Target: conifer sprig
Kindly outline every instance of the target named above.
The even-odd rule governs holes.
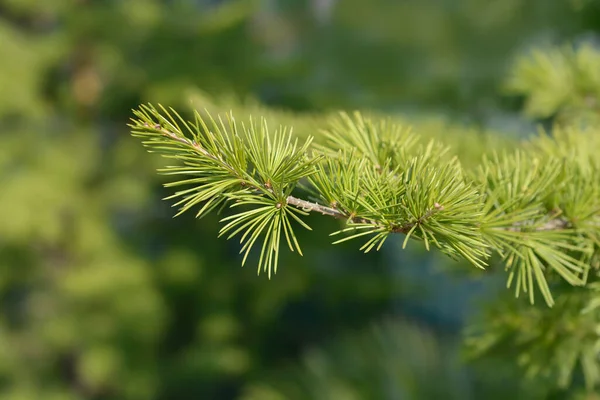
[[[486,217],[482,222],[482,232],[493,245],[505,262],[506,268],[509,272],[507,287],[514,285],[516,295],[527,293],[531,301],[534,302],[534,285],[536,284],[548,305],[554,303],[546,277],[546,270],[551,269],[572,285],[584,285],[588,266],[576,255],[585,250],[575,241],[576,236],[568,221],[563,218],[558,207],[549,208],[547,200],[560,186],[559,177],[563,162],[556,158],[543,160],[517,150],[514,154],[495,155],[493,160],[485,158],[480,168],[480,179],[483,184],[482,190],[486,195]]]
[[[283,239],[291,251],[302,252],[294,231],[294,223],[310,230],[304,218],[310,211],[345,221],[345,225],[332,234],[338,243],[358,238],[365,239],[361,249],[366,252],[380,249],[390,234],[405,234],[404,247],[410,238],[422,241],[427,249],[434,246],[450,257],[464,259],[482,269],[493,252],[498,253],[509,271],[508,286],[515,288],[516,294],[527,293],[532,303],[537,286],[548,306],[553,304],[550,281],[555,274],[571,285],[578,286],[586,284],[592,257],[600,248],[598,185],[592,185],[599,167],[592,159],[581,161],[581,154],[560,154],[562,147],[546,137],[530,143],[527,153],[520,151],[484,159],[478,173],[467,172],[447,148],[433,141],[423,144],[416,135],[387,120],[377,123],[357,113],[352,116],[343,114],[322,132],[326,143],[312,146],[312,137],[300,145],[291,132],[283,128],[270,133],[265,121],[238,124],[232,115],[218,120],[195,113],[194,122],[187,122],[174,111],[148,105],[134,111],[135,118],[130,125],[133,135],[142,138],[147,148],[179,162],[160,171],[165,174],[185,176],[183,180],[167,183],[168,187],[187,186],[166,199],[177,199],[178,215],[197,206],[197,217],[228,206],[233,214],[225,216],[219,235],[230,239],[239,234],[244,265],[254,247],[258,247],[258,268],[271,274],[277,271],[281,243]],[[298,193],[312,195],[311,202]],[[565,134],[561,141],[573,140]]]
[[[277,132],[271,139],[264,119],[258,127],[252,120],[248,126],[242,124],[240,128],[231,114],[227,118],[227,124],[221,119],[217,121],[209,116],[210,127],[196,111],[194,123],[187,122],[174,111],[147,105],[133,112],[137,118],[132,122],[133,135],[145,139],[143,143],[151,151],[160,152],[163,156],[179,160],[184,166],[171,166],[159,171],[167,175],[185,175],[193,178],[167,183],[166,187],[193,186],[177,192],[165,199],[181,198],[173,205],[180,207],[177,216],[197,205],[202,205],[196,215],[198,219],[216,208],[230,203],[231,208],[245,206],[251,210],[244,210],[220,220],[226,223],[219,232],[219,236],[229,234],[228,239],[240,234],[244,264],[258,239],[262,237],[258,269],[268,271],[269,278],[277,269],[282,234],[290,250],[302,253],[289,219],[309,229],[299,216],[307,214],[301,210],[287,207],[287,199],[299,180],[313,172],[312,165],[318,161],[319,157],[308,158],[307,151],[312,139],[308,138],[302,146],[286,129]],[[186,137],[185,131],[192,137]]]

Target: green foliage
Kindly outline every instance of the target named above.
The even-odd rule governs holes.
[[[551,135],[543,132],[526,146],[520,160],[511,160],[507,165],[521,164],[520,177],[509,178],[510,165],[492,174],[493,187],[512,181],[513,193],[518,191],[517,185],[522,185],[533,196],[519,197],[522,202],[506,215],[522,212],[529,214],[523,218],[549,228],[548,215],[555,215],[564,226],[558,233],[547,229],[516,236],[514,245],[506,246],[510,252],[503,257],[512,257],[514,252],[527,252],[532,265],[539,265],[541,259],[545,260],[550,250],[551,258],[562,260],[561,264],[547,263],[568,282],[587,287],[579,289],[564,286],[563,282],[551,280],[543,292],[547,294],[552,286],[556,303],[552,309],[523,306],[517,303],[497,302],[469,329],[467,345],[473,356],[501,359],[516,359],[527,377],[539,382],[545,380],[549,386],[580,397],[570,389],[576,380],[583,380],[587,394],[596,392],[600,384],[600,343],[598,339],[600,316],[597,312],[598,299],[600,212],[598,177],[600,171],[598,153],[600,143],[597,128],[599,120],[594,100],[598,93],[599,52],[591,46],[584,44],[577,49],[565,48],[534,52],[533,56],[518,60],[508,85],[512,91],[526,96],[526,113],[537,118],[555,117],[556,124]],[[525,290],[535,276],[528,276],[520,258],[516,257],[517,276],[516,291]]]
[[[431,398],[470,399],[467,371],[461,367],[455,350],[437,340],[434,334],[426,329],[404,321],[385,321],[342,338],[338,341],[322,348],[312,349],[306,352],[299,364],[280,372],[273,372],[259,382],[248,386],[240,400],[272,400],[329,399],[333,400],[386,399],[404,398],[409,399],[427,399]]]
[[[333,168],[325,166],[309,179],[320,197],[328,204],[334,204],[353,220],[357,217],[367,222],[342,230],[347,231],[363,228],[367,230],[348,238],[374,233],[379,233],[362,247],[368,251],[377,243],[379,249],[389,233],[406,233],[404,246],[412,236],[423,241],[428,250],[430,242],[451,256],[461,255],[479,267],[483,266],[482,258],[486,258],[485,245],[478,230],[473,227],[480,217],[481,204],[473,188],[462,179],[463,172],[457,159],[444,157],[449,150],[431,140],[426,146],[416,146],[416,136],[403,134],[401,128],[389,121],[376,124],[358,114],[352,119],[342,114],[342,122],[333,126],[331,131],[326,132],[327,144],[324,153],[334,158],[339,165]],[[340,147],[337,155],[332,154],[333,149]]]
[[[188,133],[192,135],[192,140],[186,138],[177,121],[164,109],[165,117],[156,109],[150,106],[136,113],[138,119],[132,126],[136,135],[146,139],[145,145],[167,157],[183,162],[184,166],[172,166],[161,171],[168,175],[184,175],[192,178],[167,184],[168,187],[195,185],[191,188],[179,191],[166,199],[182,197],[174,206],[181,206],[178,215],[197,205],[203,204],[195,216],[199,218],[214,209],[233,201],[232,207],[255,206],[250,210],[237,213],[220,220],[226,223],[220,231],[220,235],[229,234],[228,240],[240,233],[244,264],[258,238],[263,238],[257,271],[266,270],[269,276],[276,271],[282,233],[290,249],[302,253],[291,224],[290,219],[310,229],[299,217],[307,213],[287,206],[287,200],[299,180],[314,172],[313,166],[320,158],[308,158],[307,151],[312,139],[308,139],[299,147],[297,139],[292,142],[292,136],[284,130],[275,133],[273,140],[269,136],[266,123],[263,119],[258,127],[251,121],[249,126],[242,125],[239,129],[233,117],[229,117],[229,129],[233,134],[228,136],[225,124],[220,119],[220,125],[213,119],[211,129],[205,124],[199,113],[195,113],[196,123],[191,126],[177,115]]]
[[[545,50],[537,49],[528,57],[521,57],[517,59],[506,85],[508,93],[525,96],[526,100],[524,111],[531,118],[543,118],[556,117],[558,121],[566,125],[583,122],[594,125],[600,122],[600,51],[590,43],[584,43],[576,48],[572,46],[566,46]]]
[[[134,0],[128,1],[0,0],[0,124],[0,399],[70,399],[103,400],[236,398],[241,387],[323,342],[346,336],[348,329],[362,327],[394,308],[439,325],[444,336],[463,321],[446,320],[446,315],[463,313],[432,292],[432,285],[464,283],[463,271],[487,278],[479,269],[460,268],[422,250],[425,246],[413,245],[396,257],[405,235],[388,235],[382,252],[356,253],[353,240],[331,247],[326,234],[352,227],[318,215],[296,215],[314,230],[293,229],[304,258],[281,249],[277,279],[267,285],[239,267],[238,244],[216,238],[220,223],[214,213],[206,213],[200,223],[191,218],[172,219],[168,206],[156,199],[173,195],[180,187],[161,188],[166,179],[153,173],[163,162],[144,154],[139,144],[122,134],[131,108],[146,102],[164,102],[183,112],[207,108],[211,115],[262,116],[271,129],[280,126],[293,127],[299,149],[309,136],[315,136],[307,152],[310,158],[324,147],[338,152],[321,131],[345,130],[343,118],[329,119],[329,110],[360,108],[374,125],[386,122],[391,138],[404,138],[405,127],[413,125],[412,146],[401,156],[395,144],[398,165],[406,166],[434,139],[434,150],[450,147],[443,160],[458,156],[465,181],[480,191],[476,173],[483,154],[513,154],[517,136],[525,130],[514,114],[516,106],[497,95],[506,65],[522,43],[535,43],[548,36],[569,42],[598,29],[597,2],[531,0],[337,1],[330,13],[315,15],[318,2],[277,0],[260,3],[254,0],[194,1]],[[598,233],[588,211],[596,196],[595,171],[597,144],[593,129],[584,141],[574,133],[564,147],[555,128],[547,141],[535,140],[535,155],[569,159],[561,189],[547,203],[562,203],[563,212],[587,242]],[[560,276],[547,278],[557,306],[508,309],[515,300],[497,299],[500,315],[531,312],[551,330],[560,328],[561,315],[555,314],[565,284]],[[493,372],[510,370],[506,381],[517,383],[523,376],[513,363],[523,349],[504,341],[492,350],[507,357],[488,358]],[[455,276],[429,275],[418,286],[394,274],[400,270],[424,275],[432,263]],[[496,385],[483,384],[475,398],[488,398],[506,385],[499,377]],[[291,194],[312,201],[310,181],[304,177]],[[348,344],[341,359],[368,357]],[[581,372],[576,367],[570,387],[583,392]],[[263,206],[244,205],[224,209],[226,216]],[[434,309],[415,310],[413,304],[426,298]],[[380,192],[372,191],[361,201],[369,207]],[[555,382],[532,379],[532,386],[554,387]],[[248,259],[259,260],[259,237]],[[592,332],[590,322],[574,328],[578,332]],[[493,275],[497,257],[486,258]],[[553,341],[546,350],[553,353],[561,341]],[[360,230],[333,236],[341,240]],[[571,295],[592,296],[580,288]],[[321,161],[313,167],[331,171]],[[587,151],[593,160],[575,155]],[[212,131],[210,117],[200,112]],[[580,251],[567,253],[572,257],[584,256]],[[468,287],[457,298],[473,293]],[[394,187],[384,182],[385,194]],[[399,372],[411,379],[410,369]],[[511,326],[515,338],[520,326]],[[372,136],[385,132],[378,126]],[[377,155],[385,160],[385,147]],[[380,179],[396,179],[389,173]],[[588,263],[594,265],[597,250]]]
[[[485,180],[485,191],[487,195],[487,219],[482,225],[482,229],[488,239],[495,245],[510,271],[508,286],[514,283],[517,297],[521,291],[528,293],[532,304],[534,300],[534,282],[536,281],[547,303],[551,305],[553,302],[544,272],[546,268],[552,269],[572,285],[584,285],[587,272],[586,264],[567,252],[583,253],[580,257],[590,252],[585,249],[592,244],[576,233],[568,228],[569,220],[559,220],[556,216],[561,214],[560,203],[550,209],[544,200],[555,193],[554,191],[564,183],[557,180],[561,163],[555,158],[543,162],[532,154],[517,153],[513,155],[497,158],[493,161],[485,160],[482,169],[482,175]],[[590,204],[591,220],[597,212],[595,204]]]
[[[514,302],[492,308],[481,323],[470,328],[467,344],[470,348],[471,356],[484,357],[513,357],[524,370],[526,377],[545,381],[550,387],[557,386],[562,389],[568,389],[572,384],[574,374],[579,372],[583,374],[586,388],[591,392],[595,391],[600,384],[600,365],[598,361],[600,354],[600,343],[598,332],[600,317],[598,306],[599,299],[597,276],[584,290],[562,290],[553,309],[542,311],[538,308],[522,307]]]
[[[249,238],[242,248],[245,262],[252,246],[265,229],[258,269],[276,270],[280,235],[283,230],[290,248],[300,250],[290,225],[288,215],[307,228],[301,217],[308,211],[317,211],[346,221],[346,226],[332,235],[350,234],[334,243],[371,235],[361,250],[380,249],[390,233],[406,234],[405,245],[410,237],[423,241],[427,250],[432,244],[451,256],[464,258],[481,268],[491,249],[499,254],[509,271],[508,287],[514,284],[517,296],[522,292],[528,293],[530,301],[534,303],[534,284],[538,287],[549,306],[554,302],[547,280],[555,273],[571,285],[580,286],[585,284],[597,234],[600,203],[592,190],[582,197],[581,189],[587,182],[583,170],[592,175],[596,164],[575,151],[569,158],[552,153],[562,144],[548,145],[548,138],[541,139],[542,154],[536,155],[534,138],[526,154],[518,150],[514,153],[483,160],[479,173],[468,177],[456,157],[444,157],[449,151],[433,141],[419,146],[416,138],[389,122],[376,123],[357,114],[352,118],[344,114],[325,134],[326,142],[309,155],[310,139],[297,151],[285,130],[269,134],[264,126],[239,129],[232,116],[228,129],[213,122],[213,129],[209,130],[198,113],[193,127],[182,121],[192,138],[188,139],[172,117],[163,115],[156,108],[142,107],[132,125],[134,135],[146,138],[145,145],[167,157],[183,160],[186,167],[173,167],[167,171],[195,177],[168,185],[190,184],[194,187],[177,192],[175,196],[185,196],[179,214],[198,204],[203,203],[197,217],[227,201],[233,201],[235,206],[254,206],[249,210],[222,219],[227,223],[220,234],[236,229],[231,236],[243,232],[242,240]],[[302,178],[308,178],[308,188],[319,201],[313,204],[292,196],[293,191]],[[586,139],[585,133],[579,134],[579,142]]]
[[[536,195],[517,207],[531,213],[523,219],[548,226],[547,212],[559,216],[566,229],[550,230],[512,234],[504,240],[515,241],[506,247],[510,251],[503,256],[518,260],[512,268],[520,268],[510,274],[517,274],[516,290],[530,291],[531,279],[537,279],[536,275],[528,276],[524,263],[528,262],[533,266],[540,265],[542,260],[569,283],[587,286],[579,289],[564,286],[563,282],[550,280],[557,302],[551,310],[527,307],[515,303],[499,302],[491,307],[484,317],[469,330],[468,346],[474,355],[489,357],[497,356],[517,359],[529,378],[544,379],[564,390],[572,386],[574,374],[581,373],[588,391],[593,392],[600,386],[600,343],[597,338],[600,321],[597,306],[599,302],[598,282],[600,263],[600,250],[598,238],[600,231],[600,210],[598,176],[598,134],[595,129],[555,128],[552,138],[544,133],[527,146],[526,160],[531,160],[533,153],[539,156],[535,161],[537,170],[530,165],[525,174],[534,173],[532,181],[524,185],[533,191],[539,191]],[[516,252],[525,253],[529,256],[524,262]],[[497,171],[497,180],[506,175]],[[547,285],[542,293],[550,292]]]

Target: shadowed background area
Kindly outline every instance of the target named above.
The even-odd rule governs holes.
[[[299,136],[319,135],[315,123],[334,110],[366,109],[396,115],[421,135],[449,140],[466,165],[475,163],[483,152],[502,148],[535,131],[535,122],[551,122],[552,112],[522,115],[523,99],[506,93],[504,83],[515,58],[532,48],[583,42],[596,44],[600,24],[600,2],[593,0],[44,0],[0,0],[0,400],[198,399],[452,399],[565,398],[539,381],[522,383],[519,368],[510,358],[488,360],[474,368],[462,360],[460,332],[488,301],[516,301],[506,289],[503,271],[479,271],[415,244],[401,251],[402,238],[391,239],[379,253],[361,254],[355,242],[332,247],[329,235],[340,223],[320,216],[309,217],[313,232],[297,231],[305,256],[283,253],[278,272],[270,281],[250,264],[241,269],[238,242],[217,238],[219,215],[211,215],[199,221],[190,213],[173,219],[164,177],[155,172],[168,161],[148,154],[126,128],[132,109],[145,102],[161,103],[188,113],[193,107],[217,113],[232,110],[238,119],[264,115],[274,124],[292,125]]]

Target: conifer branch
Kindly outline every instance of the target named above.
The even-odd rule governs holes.
[[[315,212],[342,220],[346,220],[356,224],[371,225],[375,227],[384,227],[381,223],[376,221],[347,214],[333,207],[328,207],[317,203],[313,203],[290,195],[286,199],[286,203],[307,212]],[[192,148],[204,156],[209,158],[215,161],[222,162],[219,158],[214,156],[207,151],[197,142],[188,138],[179,136],[175,133],[157,124],[151,127],[149,123],[144,123],[143,127],[155,129],[167,137],[179,142]],[[405,234],[409,232],[416,226],[420,225],[429,218],[438,210],[442,210],[443,206],[435,202],[434,207],[418,218],[416,222],[405,223],[391,228],[391,233],[401,233]],[[250,182],[244,181],[244,185],[248,185],[259,192],[264,189],[254,185]],[[376,169],[381,170],[380,165]],[[232,166],[227,166],[232,170]]]
[[[202,205],[197,217],[227,205],[236,210],[242,206],[247,209],[221,219],[225,224],[218,235],[241,236],[243,265],[260,236],[259,269],[276,272],[282,237],[291,250],[302,254],[291,221],[311,230],[302,218],[310,213],[318,213],[346,222],[345,226],[330,235],[342,235],[334,244],[358,238],[369,237],[360,249],[366,252],[380,248],[390,234],[405,234],[403,248],[411,238],[421,240],[428,250],[432,244],[450,257],[464,259],[483,269],[492,251],[500,254],[509,272],[508,285],[514,284],[516,295],[525,291],[534,302],[534,285],[538,286],[548,306],[554,303],[546,277],[551,270],[572,285],[584,285],[588,276],[590,253],[600,241],[597,222],[600,211],[597,186],[592,185],[596,169],[580,162],[565,164],[566,156],[554,157],[560,147],[545,139],[537,143],[543,150],[529,150],[535,157],[518,152],[483,160],[479,175],[467,175],[456,157],[448,158],[448,149],[434,142],[422,146],[413,133],[388,122],[376,124],[356,113],[353,118],[344,114],[324,135],[327,143],[308,153],[311,138],[299,148],[285,129],[269,134],[265,123],[239,128],[232,116],[228,116],[229,127],[220,119],[209,128],[196,112],[196,123],[187,123],[171,109],[176,118],[163,108],[161,112],[152,106],[142,106],[131,125],[133,136],[145,138],[144,145],[168,158],[179,160],[184,165],[168,167],[161,172],[172,175],[184,175],[190,179],[167,183],[168,187],[187,185],[192,187],[177,192],[168,198],[181,198],[174,206],[181,206],[178,215],[197,205]],[[301,180],[307,180],[306,189],[316,201],[308,201],[292,193]],[[179,128],[177,117],[191,137]]]
[[[331,216],[337,219],[349,221],[354,224],[371,225],[374,227],[384,228],[386,226],[377,221],[355,216],[343,212],[333,207],[328,207],[315,202],[315,203],[291,196],[288,196],[287,200],[287,204],[294,206],[308,212],[316,212],[324,215]],[[443,206],[435,202],[434,208],[429,210],[415,221],[393,226],[389,229],[391,233],[401,233],[405,234],[411,231],[416,226],[423,223],[439,210],[443,210]]]
[[[315,212],[342,220],[348,220],[354,223],[359,224],[372,225],[378,227],[383,226],[379,222],[346,214],[338,209],[311,202],[292,196],[287,196],[286,203],[307,212]],[[196,150],[203,155],[216,161],[222,161],[215,157],[209,153],[196,142],[187,138],[178,136],[173,132],[166,129],[159,124],[155,124],[152,128],[161,132],[166,136],[183,144],[187,145]],[[433,209],[429,210],[415,222],[411,223],[406,223],[392,228],[390,232],[407,234],[414,226],[421,224],[435,213],[435,210],[440,210],[444,207],[436,203]],[[543,225],[534,229],[536,231],[543,231],[560,230],[568,228],[570,224],[566,219],[558,218],[549,221]],[[525,223],[515,223],[514,225],[502,229],[515,232],[521,232]],[[244,182],[258,191],[263,189],[253,185],[249,182]],[[150,128],[149,124],[145,122],[144,126]],[[376,166],[377,170],[382,167]]]

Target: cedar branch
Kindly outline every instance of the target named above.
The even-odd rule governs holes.
[[[342,220],[349,220],[354,223],[364,224],[376,226],[383,226],[380,222],[355,216],[349,215],[335,208],[311,202],[292,196],[288,196],[286,200],[287,204],[303,210],[307,212],[315,212]],[[157,124],[153,126],[144,122],[143,127],[160,132],[164,135],[172,139],[188,146],[195,150],[201,155],[211,159],[223,165],[232,171],[232,167],[223,162],[223,160],[211,154],[198,143],[193,140],[178,135]],[[391,233],[408,233],[415,225],[419,225],[423,223],[438,211],[443,210],[443,206],[437,203],[435,203],[433,208],[429,210],[423,215],[413,222],[407,222],[403,224],[392,228]],[[571,226],[570,222],[563,218],[555,218],[536,228],[535,231],[547,231],[567,229]],[[510,227],[500,228],[509,231],[521,231],[523,224],[516,224]],[[257,191],[265,189],[256,187]]]

